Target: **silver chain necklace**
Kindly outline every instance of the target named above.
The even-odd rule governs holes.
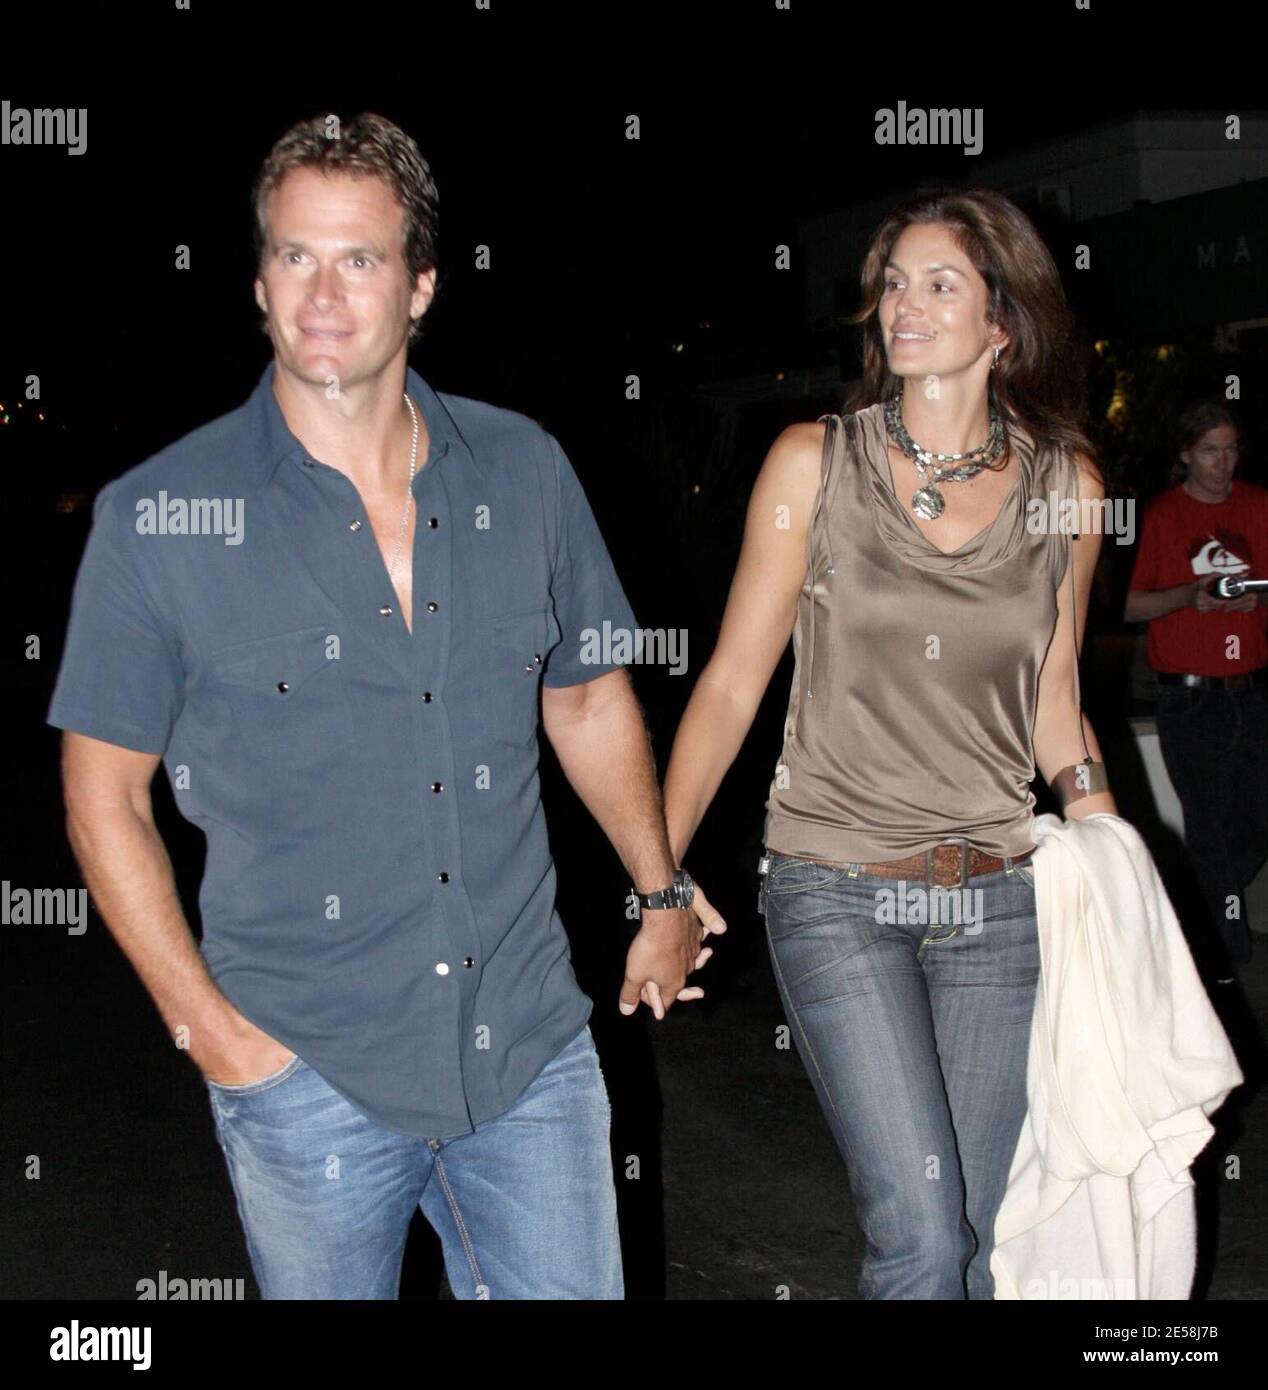
[[[986,443],[971,450],[953,454],[937,453],[923,448],[914,441],[903,424],[901,416],[901,396],[895,395],[885,403],[884,418],[887,431],[894,442],[906,456],[912,458],[923,485],[911,497],[912,510],[923,519],[934,520],[945,510],[945,499],[938,490],[939,483],[968,480],[998,458],[1004,447],[1003,422],[993,403],[989,405],[990,429]],[[944,466],[962,461],[959,467],[949,468]]]
[[[398,567],[408,521],[410,505],[412,500],[412,485],[416,472],[416,462],[419,433],[419,421],[414,405],[406,392],[404,399],[412,417],[413,429],[410,462],[409,482],[394,555],[388,572],[395,587]]]

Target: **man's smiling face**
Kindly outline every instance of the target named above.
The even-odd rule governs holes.
[[[1221,500],[1229,494],[1239,459],[1238,434],[1236,429],[1228,425],[1219,425],[1207,431],[1197,440],[1192,448],[1181,452],[1180,456],[1189,468],[1188,478],[1194,489],[1202,496]]]
[[[301,167],[288,173],[268,197],[269,240],[254,286],[257,303],[266,314],[279,368],[312,385],[323,385],[333,376],[345,388],[376,377],[406,348],[411,320],[425,311],[435,291],[436,270],[421,273],[410,285],[402,240],[405,212],[384,180],[373,176],[329,175]]]

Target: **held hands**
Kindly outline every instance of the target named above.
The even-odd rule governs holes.
[[[626,1017],[635,1013],[640,1001],[652,1009],[656,1019],[662,1020],[674,1002],[702,998],[705,992],[698,987],[684,988],[687,975],[703,966],[713,954],[712,948],[702,945],[710,933],[720,934],[726,930],[726,924],[696,884],[691,908],[642,909],[641,926],[627,953],[625,980],[620,992],[619,1009]]]

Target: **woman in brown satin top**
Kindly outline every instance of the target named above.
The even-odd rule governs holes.
[[[992,1230],[1025,1112],[1028,1039],[1039,965],[1033,880],[1028,866],[1036,768],[1075,817],[1116,809],[1077,691],[1077,660],[1100,534],[1070,535],[1051,499],[1104,496],[1083,429],[1083,370],[1055,264],[1026,216],[1005,197],[985,189],[909,200],[882,221],[862,263],[864,367],[847,414],[791,426],[774,441],[753,487],[742,549],[716,649],[697,682],[676,737],[665,785],[666,820],[678,864],[742,743],[790,635],[796,662],[784,735],[767,805],[760,905],[788,1026],[845,1162],[866,1245],[859,1288],[862,1298],[992,1298]]]

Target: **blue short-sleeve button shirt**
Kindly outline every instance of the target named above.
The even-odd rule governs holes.
[[[48,717],[52,725],[162,757],[179,808],[208,838],[200,900],[203,956],[217,985],[244,1016],[296,1052],[374,1122],[414,1137],[453,1137],[502,1112],[587,1022],[592,1004],[575,982],[560,916],[537,775],[539,686],[572,686],[616,669],[604,629],[636,631],[634,617],[577,476],[555,438],[521,414],[435,391],[411,368],[406,388],[424,420],[431,447],[414,480],[413,633],[406,628],[357,489],[344,473],[307,456],[276,404],[271,363],[245,405],[186,436],[102,489],[75,588],[65,651]]]

